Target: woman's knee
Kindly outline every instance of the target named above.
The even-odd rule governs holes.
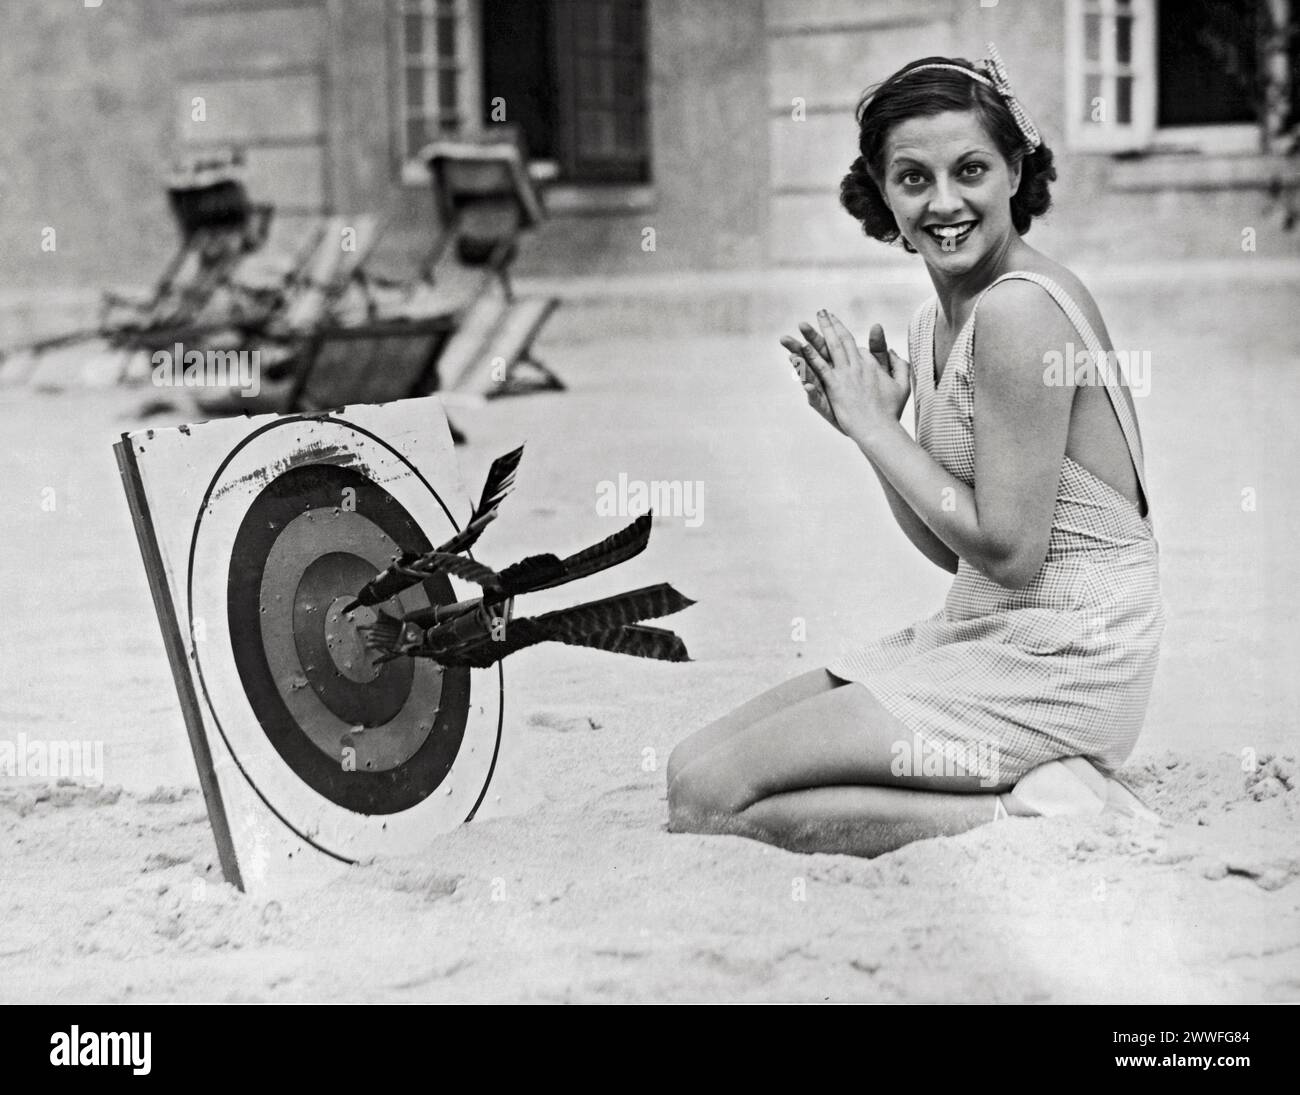
[[[687,774],[688,770],[680,763],[674,766],[674,758],[678,755],[676,750],[669,760],[667,796],[670,831],[698,831],[705,801],[695,780]]]
[[[671,828],[676,831],[717,832],[754,800],[754,795],[737,781],[734,769],[730,765],[711,763],[710,754],[678,770],[668,785],[668,803]]]
[[[726,779],[704,762],[698,761],[679,772],[676,779],[669,785],[668,796],[669,826],[672,831],[706,833],[722,831],[728,819],[736,813],[735,797]]]
[[[689,750],[686,744],[692,739],[688,737],[673,748],[668,759],[666,773],[666,780],[671,800],[673,788],[686,763]]]

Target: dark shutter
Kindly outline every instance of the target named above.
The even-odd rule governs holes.
[[[1257,120],[1257,0],[1161,0],[1157,6],[1158,106],[1157,125],[1170,126],[1250,123]]]
[[[643,182],[649,179],[646,85],[646,16],[644,0],[553,0],[553,23],[557,89],[557,144],[562,178],[577,182]]]

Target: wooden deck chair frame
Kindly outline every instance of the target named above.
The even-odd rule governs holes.
[[[114,325],[121,330],[150,329],[195,319],[219,287],[226,286],[236,266],[247,254],[257,251],[267,240],[274,208],[271,204],[250,202],[241,182],[227,178],[219,182],[196,186],[175,184],[168,187],[169,202],[182,244],[156,284],[149,297],[143,300],[110,290],[101,295],[100,327],[106,326],[111,308],[122,307],[138,311],[140,321]],[[193,195],[209,193],[215,185],[227,190],[221,211],[196,216],[196,210],[183,208]],[[193,279],[177,284],[189,259],[199,260]],[[215,261],[205,262],[203,253],[214,246],[219,250]]]
[[[484,393],[491,397],[541,390],[563,390],[565,386],[558,376],[532,355],[532,342],[559,302],[557,298],[521,299],[516,294],[508,270],[522,233],[542,223],[545,213],[527,170],[520,141],[512,131],[504,131],[499,135],[489,130],[482,142],[438,140],[425,147],[420,154],[429,167],[442,231],[431,265],[441,260],[452,246],[460,247],[464,234],[465,198],[513,198],[519,220],[512,234],[497,241],[482,264],[485,273],[475,302],[465,309],[466,317],[484,296],[491,278],[500,281],[506,301],[500,315],[473,356],[479,359],[460,371],[452,387],[460,386],[485,365],[494,368],[498,358],[504,361],[506,373]],[[536,373],[531,379],[520,375],[521,365]]]
[[[294,264],[280,287],[259,294],[265,299],[261,306],[222,322],[162,328],[135,336],[134,343],[148,349],[165,347],[177,341],[199,344],[218,335],[234,335],[238,343],[230,349],[251,349],[258,343],[297,344],[324,322],[330,308],[353,281],[366,288],[360,269],[373,250],[380,233],[379,220],[367,214],[354,217],[331,216],[322,218],[307,235]],[[342,249],[342,230],[355,229],[357,245],[352,251]]]
[[[284,410],[314,412],[354,403],[382,403],[429,394],[437,390],[437,362],[446,343],[455,330],[456,317],[445,314],[426,318],[377,321],[357,326],[319,329],[307,339],[302,356],[302,363]],[[321,386],[341,378],[325,374],[337,368],[327,352],[332,348],[356,346],[355,354],[347,364],[354,369],[359,365],[371,371],[350,384],[345,379],[336,392],[321,392]],[[404,340],[415,343],[416,353],[403,357],[396,353],[387,355],[395,367],[384,376],[377,373],[376,366],[382,367],[385,356],[382,346]]]

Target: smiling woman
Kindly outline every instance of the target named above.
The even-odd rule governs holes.
[[[910,158],[915,149],[896,137],[890,162],[885,161],[886,142],[892,130],[910,120],[948,113],[973,114],[986,138],[983,147],[970,147],[956,160],[956,184],[977,189],[1000,159],[1012,173],[1009,202],[1001,205],[1017,235],[1028,233],[1032,220],[1047,211],[1051,203],[1049,184],[1057,178],[1052,153],[1029,122],[1031,137],[1021,126],[1028,119],[1017,102],[1015,113],[990,80],[963,61],[931,57],[912,63],[860,102],[857,113],[860,154],[841,183],[841,205],[860,222],[865,235],[886,242],[901,241],[903,247],[914,254],[917,249],[901,227],[886,195],[890,182],[902,186],[903,194],[922,195],[928,165]],[[953,251],[979,222],[970,219],[964,224],[943,220],[944,210],[940,207],[929,210],[936,220],[921,226],[942,252]],[[959,126],[959,137],[966,135],[966,126]]]
[[[1144,717],[1165,620],[1134,404],[1097,306],[1074,274],[1026,244],[1022,237],[1050,205],[1053,157],[1015,95],[994,48],[983,63],[932,57],[911,63],[865,95],[857,111],[859,154],[842,183],[841,203],[872,239],[901,244],[924,261],[937,295],[918,309],[909,330],[909,363],[889,349],[880,326],[871,327],[865,352],[840,320],[823,310],[801,339],[783,337],[814,409],[858,448],[878,477],[897,523],[919,552],[956,577],[941,610],[762,695],[680,743],[668,767],[670,823],[674,830],[741,834],[797,850],[875,855],[920,838],[955,833],[1010,814],[1099,813],[1105,809],[1151,816],[1112,773],[1132,751]],[[1078,340],[1101,370],[1102,384],[1080,384],[1043,366]],[[915,439],[898,422],[910,394],[916,413]]]

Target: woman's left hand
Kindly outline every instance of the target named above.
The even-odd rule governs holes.
[[[822,338],[810,338],[802,356],[815,372],[838,425],[847,436],[860,443],[898,422],[910,393],[910,374],[907,361],[888,349],[882,328],[877,324],[871,327],[868,342],[868,356],[864,356],[854,337],[839,319],[823,310],[817,314]],[[806,325],[800,325],[806,337],[814,334]]]

